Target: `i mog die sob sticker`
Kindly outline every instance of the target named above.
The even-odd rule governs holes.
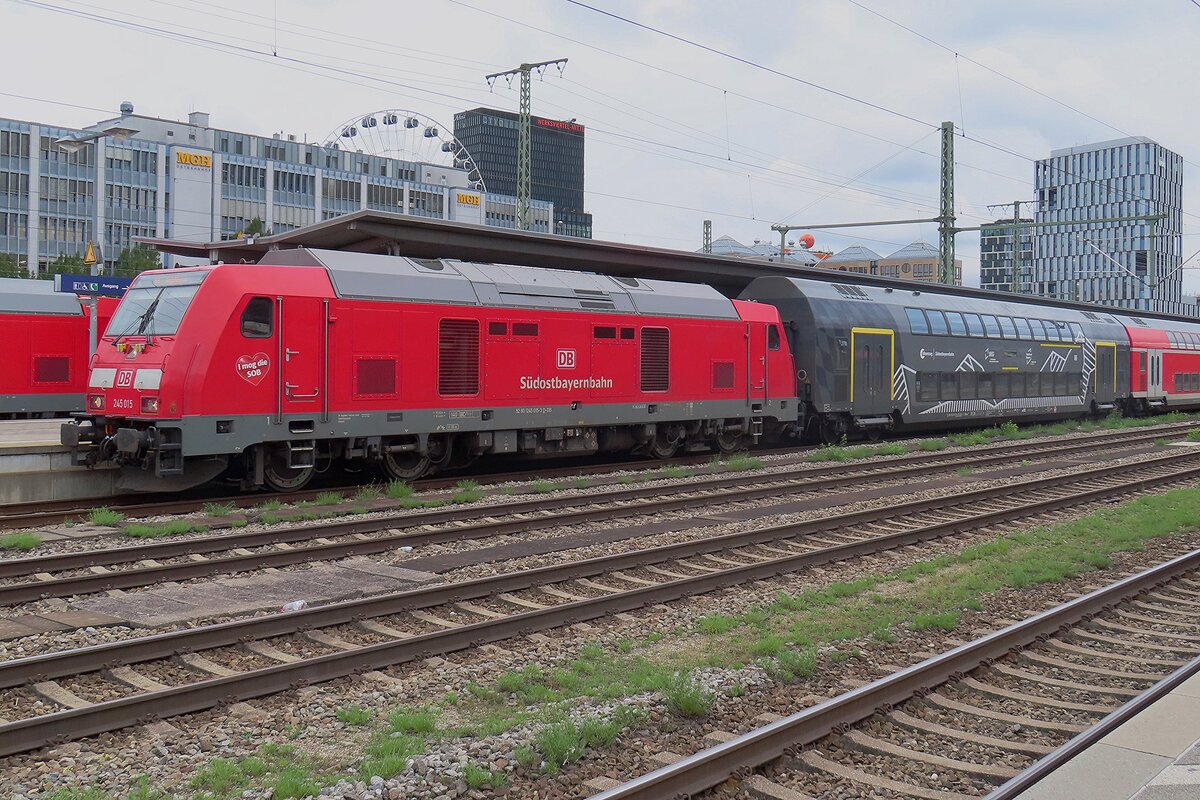
[[[263,351],[250,356],[239,356],[235,365],[238,375],[252,385],[256,386],[260,384],[269,370],[270,365],[268,356]]]

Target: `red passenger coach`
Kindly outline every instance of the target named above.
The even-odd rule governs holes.
[[[89,306],[73,294],[56,292],[49,281],[0,278],[0,338],[6,355],[0,361],[0,419],[54,416],[83,409],[89,352]],[[97,330],[102,332],[118,303],[115,299],[99,298]]]
[[[1183,410],[1200,408],[1200,323],[1132,317],[1120,317],[1126,328],[1130,342],[1131,371],[1129,411],[1141,413],[1165,410]]]
[[[734,450],[768,427],[793,422],[797,412],[793,362],[774,306],[730,300],[706,286],[508,266],[299,249],[271,253],[258,265],[220,265],[142,274],[128,291],[98,351],[91,377],[88,418],[63,428],[63,442],[74,447],[79,463],[118,462],[126,488],[183,488],[231,471],[249,486],[297,489],[333,460],[370,461],[392,479],[407,480],[490,453],[552,454],[628,450],[665,458],[682,449]]]

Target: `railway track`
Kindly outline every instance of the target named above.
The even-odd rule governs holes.
[[[201,511],[206,504],[227,504],[236,508],[249,509],[269,499],[278,499],[293,503],[314,499],[323,492],[334,491],[341,492],[348,498],[364,484],[350,484],[336,484],[279,495],[262,492],[229,495],[210,490],[200,492],[198,496],[180,497],[168,494],[134,495],[108,502],[61,501],[0,505],[0,531],[60,524],[86,514],[98,504],[132,519],[156,516],[187,514]],[[453,489],[461,480],[469,478],[484,486],[516,481],[552,480],[628,470],[656,471],[669,464],[696,465],[708,463],[714,457],[712,453],[680,456],[667,461],[643,459],[546,467],[523,466],[519,471],[476,473],[464,471],[452,477],[421,479],[412,484],[421,492],[435,492]],[[754,455],[797,454],[798,459],[812,448],[755,449]]]
[[[1200,670],[1200,625],[1194,621],[1200,601],[1199,549],[843,694],[767,724],[594,796],[592,800],[637,800],[698,795],[723,784],[712,797],[786,796],[786,789],[804,796],[896,796],[956,800],[987,795],[988,800],[1010,800]]]
[[[450,478],[435,478],[418,481],[414,485],[419,491],[432,492],[452,489],[465,477],[484,485],[491,485],[514,481],[552,480],[628,470],[651,472],[659,470],[666,464],[697,465],[712,461],[712,454],[679,456],[669,462],[640,460],[534,468],[523,466],[519,471],[478,474],[463,473]],[[132,519],[155,516],[197,513],[207,504],[231,505],[236,508],[249,509],[268,499],[280,497],[261,493],[228,495],[209,491],[198,497],[181,498],[170,495],[141,496],[135,501],[119,498],[103,505]],[[59,524],[88,513],[96,503],[81,505],[77,500],[45,503],[12,504],[0,507],[0,530],[11,530]],[[1182,435],[1195,427],[1193,423],[1171,423],[1131,432],[1119,432],[1117,436],[1132,436],[1138,439],[1152,439],[1158,436]],[[293,493],[281,497],[291,503],[315,499],[321,492],[338,491],[351,495],[360,485],[327,486]],[[796,461],[802,461],[813,448],[754,449],[755,456],[782,454],[794,456]],[[1041,447],[1044,443],[1031,444],[1019,442],[1011,445],[997,445],[992,447],[1014,450],[1021,447]],[[1084,437],[1099,440],[1112,437],[1113,433],[1103,432]],[[903,463],[909,456],[888,463]]]
[[[222,703],[278,693],[301,684],[324,681],[785,574],[813,566],[1042,515],[1151,488],[1200,479],[1200,454],[1185,453],[1120,467],[1087,470],[1074,477],[1027,481],[949,498],[916,500],[882,510],[850,512],[813,522],[770,526],[714,537],[323,606],[294,613],[234,621],[0,663],[0,756],[152,720],[206,709]]]
[[[470,505],[418,512],[390,513],[368,519],[352,518],[298,526],[275,527],[254,532],[225,534],[0,561],[0,605],[118,589],[128,589],[157,583],[388,552],[394,549],[490,537],[716,505],[826,491],[871,479],[900,480],[968,466],[995,466],[1046,454],[1059,456],[1146,443],[1161,436],[1161,431],[1102,438],[1070,443],[1048,442],[1035,446],[1007,445],[975,452],[925,454],[837,468],[819,478],[810,463],[757,477],[735,474],[711,476],[678,485],[650,485],[616,488],[581,496],[540,497],[493,505]],[[1168,458],[1189,456],[1187,451]]]

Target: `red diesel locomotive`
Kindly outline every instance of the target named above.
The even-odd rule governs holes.
[[[75,449],[79,463],[114,461],[124,466],[125,489],[181,489],[233,470],[246,485],[294,491],[334,460],[371,461],[392,479],[409,480],[485,453],[583,453],[634,450],[665,458],[682,448],[732,451],[773,421],[795,417],[796,377],[776,308],[769,305],[731,300],[706,286],[515,267],[302,249],[273,252],[258,265],[229,264],[143,273],[130,287],[99,346],[89,381],[86,419],[63,428],[63,442]]]
[[[49,281],[0,278],[0,341],[4,342],[6,356],[0,360],[0,419],[56,416],[84,409],[84,397],[89,355],[89,304],[71,293],[57,293]],[[117,299],[98,298],[97,331],[104,330],[117,305]]]

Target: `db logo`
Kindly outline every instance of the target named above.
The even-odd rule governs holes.
[[[558,369],[574,369],[576,366],[576,351],[573,349],[558,349],[557,352],[556,364]]]
[[[128,388],[133,385],[134,371],[129,369],[123,369],[118,372],[116,384],[117,388]]]

